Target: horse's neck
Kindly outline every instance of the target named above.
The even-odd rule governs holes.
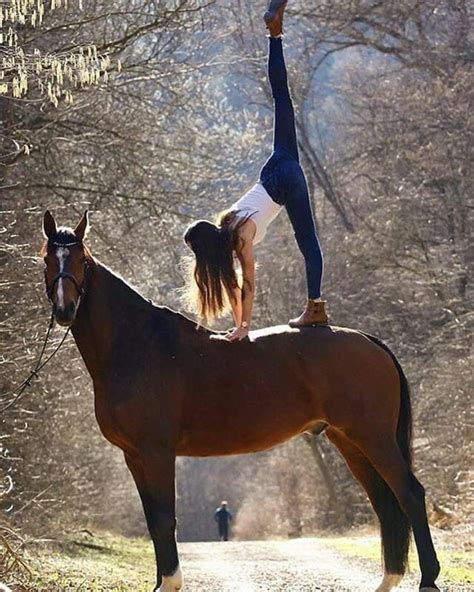
[[[122,280],[95,260],[91,267],[85,297],[80,305],[72,331],[78,347],[88,369],[94,381],[106,378],[106,374],[110,369],[110,362],[112,355],[112,349],[120,345],[121,349],[135,347],[139,337],[140,327],[147,315],[151,313],[151,305]]]

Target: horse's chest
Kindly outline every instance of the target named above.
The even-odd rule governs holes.
[[[111,406],[104,404],[101,400],[96,398],[95,405],[95,413],[98,424],[103,435],[110,441],[114,443],[114,437],[118,430],[118,425]]]
[[[105,400],[96,390],[95,407],[95,414],[100,429],[105,438],[110,442],[125,451],[130,451],[135,448],[133,444],[133,440],[127,432],[123,419],[115,406]]]

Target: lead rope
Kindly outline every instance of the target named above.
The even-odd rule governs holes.
[[[59,350],[65,341],[70,331],[70,328],[68,328],[59,344],[47,358],[42,363],[42,361],[51,332],[54,325],[54,316],[52,312],[48,328],[46,334],[39,357],[34,368],[29,375],[16,389],[5,394],[5,396],[15,395],[12,401],[11,401],[0,410],[0,415],[16,404],[28,387],[31,387],[31,379],[39,377],[39,373],[42,369],[53,357]]]

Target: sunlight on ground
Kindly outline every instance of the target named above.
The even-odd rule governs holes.
[[[139,592],[149,592],[153,588],[155,570],[152,543],[146,539],[130,539],[102,532],[94,537],[87,535],[76,536],[48,548],[36,546],[31,548],[28,553],[28,562],[33,571],[32,579],[23,585],[13,584],[14,591],[31,592]],[[439,556],[443,567],[440,582],[449,589],[449,584],[474,584],[472,553],[440,548]],[[380,565],[380,549],[379,538],[375,536],[358,537],[322,538],[324,544],[346,556],[373,561]],[[413,551],[410,558],[411,567],[416,570],[417,561]]]
[[[474,553],[471,551],[457,551],[441,548],[441,545],[436,545],[438,558],[442,567],[440,578],[440,583],[474,584]],[[380,540],[378,536],[372,536],[368,537],[352,537],[330,538],[326,539],[328,544],[336,550],[350,557],[359,557],[381,562],[381,553]],[[415,548],[412,544],[409,559],[410,571],[418,571],[418,561]]]

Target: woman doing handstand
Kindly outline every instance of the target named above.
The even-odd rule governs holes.
[[[299,159],[294,111],[288,85],[282,45],[283,16],[288,0],[271,0],[264,19],[269,31],[269,46],[268,75],[274,101],[274,142],[272,155],[261,170],[259,182],[247,193],[222,214],[216,225],[204,220],[195,222],[185,231],[185,241],[196,257],[193,279],[196,285],[200,316],[206,320],[217,316],[225,310],[226,295],[231,305],[236,327],[227,334],[229,341],[240,340],[247,337],[251,322],[255,290],[255,272],[254,245],[261,241],[269,225],[285,206],[294,231],[296,240],[305,262],[308,292],[308,301],[304,312],[297,318],[288,323],[294,327],[328,324],[325,303],[321,298],[321,285],[323,270],[323,259],[315,228],[307,184]],[[242,287],[239,286],[235,269],[235,256],[240,263],[242,270]]]

